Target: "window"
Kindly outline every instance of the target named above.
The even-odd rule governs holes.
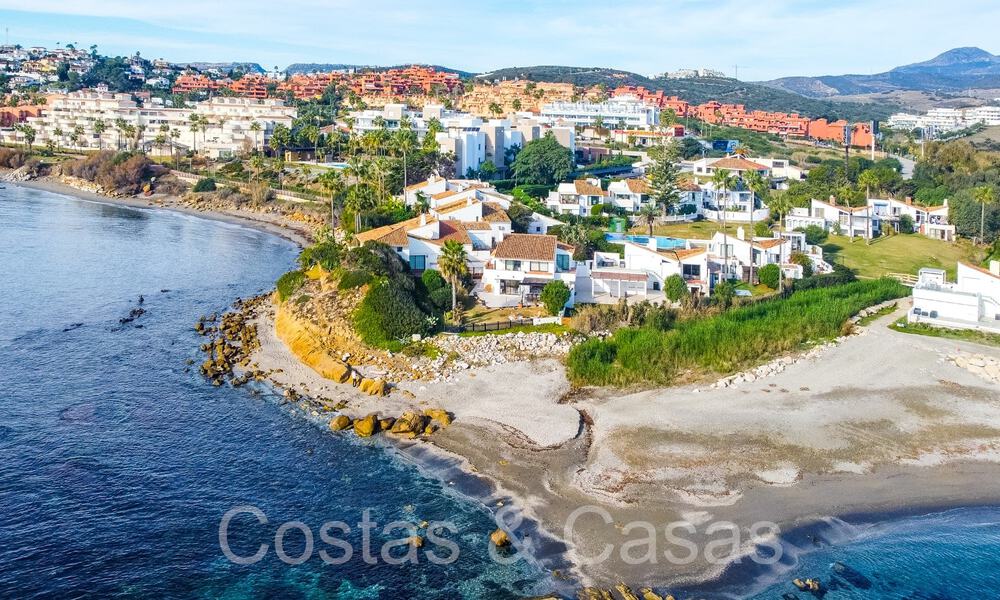
[[[426,255],[412,255],[409,257],[410,269],[416,271],[420,271],[425,270],[426,266]]]
[[[684,264],[683,267],[683,276],[686,278],[700,278],[700,265]]]
[[[515,260],[505,260],[505,269],[509,271],[521,271],[521,261]]]
[[[548,263],[546,262],[531,261],[529,265],[529,270],[537,272],[548,271]]]
[[[570,259],[569,255],[565,254],[557,254],[556,261],[557,269],[561,271],[565,271],[569,270],[570,264]]]

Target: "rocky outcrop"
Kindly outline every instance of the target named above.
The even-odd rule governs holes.
[[[275,326],[277,335],[297,358],[325,378],[341,383],[346,383],[351,377],[352,368],[341,360],[330,355],[325,349],[323,343],[323,332],[314,324],[304,319],[297,318],[290,309],[288,303],[278,303],[276,307]]]
[[[194,327],[196,332],[211,339],[200,347],[207,357],[200,367],[201,373],[212,380],[215,385],[219,385],[228,378],[234,386],[242,385],[252,378],[261,379],[264,375],[250,369],[250,356],[260,345],[256,326],[252,322],[251,317],[256,309],[263,301],[265,297],[257,297],[246,300],[237,300],[234,304],[234,310],[223,314],[220,318],[215,315],[201,317]],[[241,375],[234,374],[237,367],[242,371]]]

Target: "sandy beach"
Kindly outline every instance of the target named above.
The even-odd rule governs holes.
[[[254,228],[283,238],[303,247],[311,243],[311,233],[307,227],[284,218],[279,215],[247,210],[198,210],[186,205],[177,197],[157,194],[147,197],[114,197],[83,190],[61,182],[54,177],[48,176],[28,181],[5,182],[6,185],[20,186],[70,196],[77,199],[142,209],[162,209],[228,223]]]
[[[907,308],[905,299],[897,313],[883,317],[838,344],[816,350],[775,375],[727,388],[685,386],[622,394],[600,389],[571,392],[561,364],[556,360],[525,361],[466,370],[447,382],[408,382],[385,398],[368,397],[349,386],[331,383],[297,361],[276,335],[268,313],[260,316],[261,351],[253,357],[262,369],[280,369],[274,383],[347,404],[342,410],[353,417],[375,412],[392,415],[411,408],[442,407],[455,414],[455,424],[430,437],[431,446],[492,483],[495,495],[511,497],[524,514],[566,544],[580,582],[608,587],[619,581],[667,588],[718,576],[724,568],[701,555],[689,563],[632,564],[618,553],[624,542],[643,536],[628,528],[630,521],[647,521],[661,531],[669,523],[686,522],[698,530],[686,537],[700,545],[719,537],[707,534],[712,523],[731,522],[738,526],[747,545],[752,524],[773,521],[783,533],[833,516],[925,510],[1000,502],[1000,403],[996,384],[957,366],[947,358],[956,354],[1000,355],[1000,349],[894,332],[885,327]],[[581,505],[608,511],[609,523],[595,513],[578,520],[571,536],[563,531],[568,518]],[[583,565],[610,543],[616,547],[611,557],[597,564]]]
[[[562,364],[554,358],[466,368],[443,381],[403,381],[386,397],[371,397],[350,386],[327,380],[295,358],[275,331],[273,306],[268,302],[256,317],[260,344],[251,361],[277,385],[309,397],[307,409],[319,417],[339,411],[356,418],[373,412],[396,416],[409,409],[443,408],[453,414],[456,422],[422,442],[392,441],[411,460],[477,475],[478,498],[507,498],[532,522],[531,538],[546,539],[545,553],[565,545],[564,557],[576,568],[559,567],[575,583],[610,586],[619,581],[665,589],[719,576],[724,568],[701,551],[717,536],[710,526],[729,521],[738,527],[740,548],[752,543],[755,523],[772,522],[782,533],[830,517],[1000,503],[1000,385],[954,363],[954,356],[1000,357],[1000,349],[950,340],[897,333],[886,327],[909,307],[905,298],[895,313],[881,317],[838,343],[788,358],[782,371],[725,388],[701,384],[628,392],[606,389],[571,390]],[[167,198],[135,199],[105,198],[50,181],[17,184],[96,201],[143,208],[162,208],[254,227],[306,245],[309,236],[275,215],[196,211]],[[688,523],[699,554],[682,564],[662,558],[669,546],[663,528],[674,522]],[[657,532],[659,560],[636,563],[622,552],[625,542],[646,536],[630,522],[648,521]],[[596,510],[578,519],[572,532],[564,528],[575,510],[585,505]],[[614,549],[606,560],[585,564],[609,543]],[[523,539],[527,532],[514,530],[515,539]]]

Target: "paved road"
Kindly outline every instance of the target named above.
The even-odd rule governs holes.
[[[908,180],[912,179],[916,162],[911,159],[896,155],[890,155],[900,161],[902,165],[902,170],[901,175],[904,180]]]

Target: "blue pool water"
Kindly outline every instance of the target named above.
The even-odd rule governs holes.
[[[483,505],[463,497],[373,443],[331,434],[264,388],[213,388],[185,363],[200,356],[193,325],[200,315],[223,310],[234,298],[264,291],[293,263],[297,249],[280,239],[243,228],[160,211],[137,210],[75,200],[9,185],[0,192],[0,416],[0,598],[514,598],[548,589],[541,568],[524,561],[506,567],[489,559],[485,539],[495,525]],[[361,555],[362,535],[356,526],[366,509],[380,528],[392,521],[452,521],[459,559],[445,566],[432,565],[422,553],[418,565],[366,564]],[[277,559],[274,537],[280,524],[300,520],[313,533],[315,549],[306,563],[293,567]],[[228,509],[251,504],[267,515],[266,525],[246,513],[232,520],[229,545],[236,555],[249,556],[268,543],[267,555],[257,564],[237,565],[226,559],[219,545],[219,522]],[[352,526],[351,534],[333,533],[356,546],[355,558],[342,565],[327,565],[317,553],[322,549],[337,557],[340,551],[320,541],[321,524],[339,520]],[[285,555],[298,557],[305,548],[306,533],[294,529],[283,538]],[[120,324],[142,294],[146,313],[128,325]],[[378,558],[383,541],[398,536],[372,532],[371,552]]]
[[[626,234],[609,232],[605,234],[606,240],[610,242],[619,243],[623,241],[629,241],[644,246],[648,245],[650,239],[649,236]],[[683,248],[686,244],[686,240],[664,236],[654,236],[656,243],[657,249],[661,250],[668,249]]]

